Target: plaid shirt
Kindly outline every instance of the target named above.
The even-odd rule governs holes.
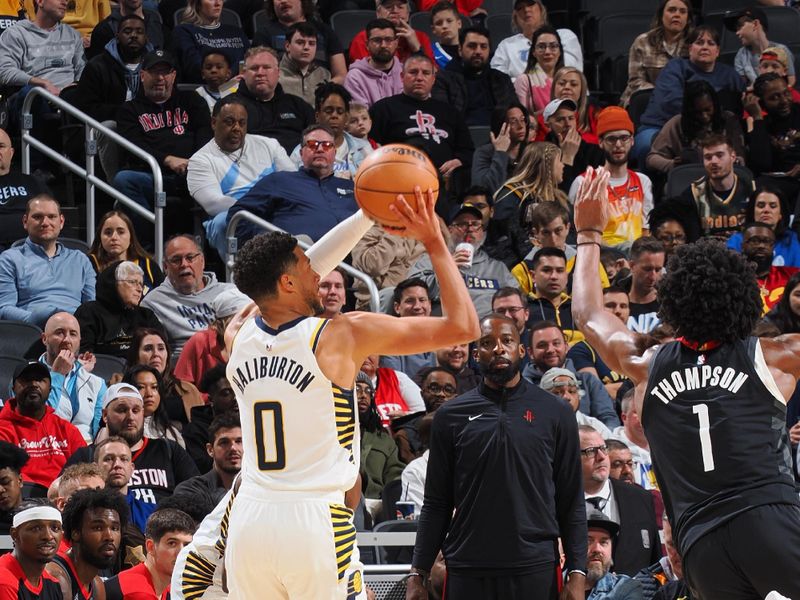
[[[634,40],[629,53],[629,76],[627,86],[621,98],[621,104],[626,107],[631,96],[636,91],[653,88],[660,72],[672,58],[680,56],[685,57],[688,52],[688,46],[685,42],[685,38],[681,38],[678,42],[670,47],[663,39],[660,46],[653,46],[648,40],[648,32],[640,35]]]

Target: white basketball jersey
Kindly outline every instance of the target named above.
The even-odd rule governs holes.
[[[244,487],[249,484],[270,490],[320,493],[348,491],[354,484],[359,470],[359,445],[357,415],[354,405],[353,390],[340,389],[324,376],[318,366],[314,353],[322,332],[329,320],[305,316],[285,324],[277,330],[270,328],[259,316],[244,323],[234,341],[231,357],[227,367],[227,376],[234,389],[239,406],[242,427],[243,451],[242,478]]]

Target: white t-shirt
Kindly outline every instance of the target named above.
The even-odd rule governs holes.
[[[509,75],[513,80],[525,71],[531,44],[531,40],[525,37],[521,32],[501,41],[498,46],[491,61],[491,66]],[[577,37],[570,29],[557,29],[564,51],[564,60],[565,66],[575,67],[582,72],[584,67],[582,49]]]

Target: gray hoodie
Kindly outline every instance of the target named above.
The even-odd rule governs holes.
[[[215,297],[228,289],[235,288],[234,284],[219,282],[213,272],[204,272],[205,287],[197,292],[189,294],[181,294],[172,285],[168,277],[163,283],[148,293],[141,302],[141,306],[148,308],[154,312],[169,336],[174,358],[178,356],[187,340],[196,332],[206,329],[210,323],[217,318],[211,303]]]
[[[39,77],[49,80],[52,84],[61,89],[75,82],[79,79],[85,65],[84,50],[80,34],[70,26],[60,23],[52,30],[44,30],[28,20],[21,20],[0,35],[0,85],[11,86],[26,86],[32,77]]]

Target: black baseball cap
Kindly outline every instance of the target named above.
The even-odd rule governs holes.
[[[515,0],[513,7],[514,11],[518,9],[522,6],[531,6],[537,4],[542,6],[541,0]]]
[[[480,219],[482,219],[483,215],[480,209],[469,203],[465,203],[460,205],[456,211],[452,216],[450,220],[451,225],[456,218],[462,214],[467,213],[471,214],[475,216]]]
[[[595,509],[589,505],[587,505],[587,525],[589,529],[601,529],[607,531],[612,538],[616,538],[620,528],[618,523],[600,511]]]
[[[761,24],[764,30],[768,31],[768,22],[765,12],[760,8],[756,6],[754,6],[743,9],[727,11],[724,18],[724,24],[727,29],[733,32],[737,31],[739,20],[744,17],[750,20],[758,20]]]
[[[156,50],[147,53],[144,57],[141,64],[141,69],[148,70],[159,64],[165,64],[173,69],[177,69],[177,63],[174,56],[170,52],[163,50]]]
[[[30,362],[20,364],[15,368],[12,381],[16,381],[18,378],[23,377],[28,381],[48,379],[49,381],[51,379],[50,370],[45,364],[37,361],[28,361]]]

